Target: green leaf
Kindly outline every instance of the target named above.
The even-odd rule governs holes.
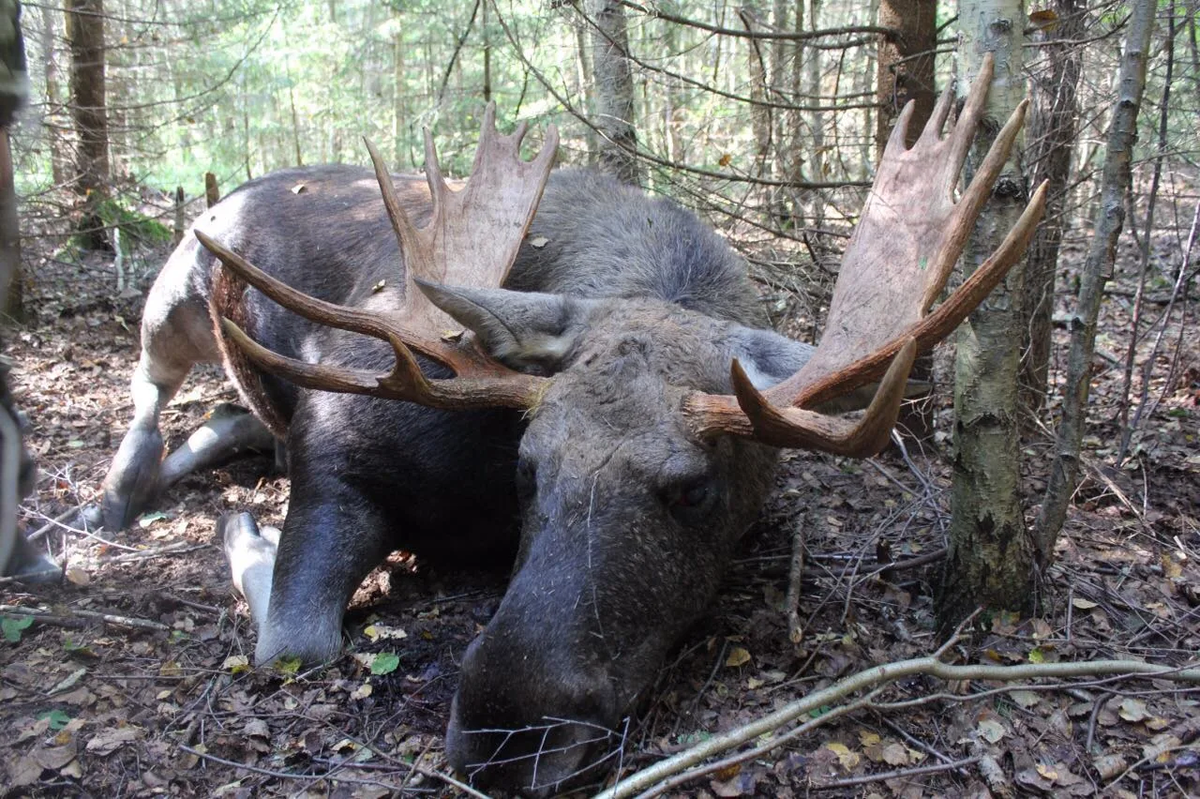
[[[293,676],[299,673],[300,668],[302,664],[300,658],[295,657],[289,658],[281,658],[274,663],[274,668],[283,675]]]
[[[71,717],[65,712],[59,709],[49,710],[38,715],[38,720],[49,719],[50,723],[50,730],[57,731],[63,728],[71,721]]]
[[[389,652],[383,652],[376,655],[372,662],[370,670],[373,675],[380,676],[386,675],[395,671],[399,665],[400,659],[397,654]]]
[[[0,630],[2,630],[4,639],[9,642],[14,643],[20,642],[22,635],[22,631],[30,627],[33,622],[33,617],[29,616],[13,617],[5,616],[0,618]]]

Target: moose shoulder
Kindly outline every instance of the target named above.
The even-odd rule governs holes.
[[[598,774],[621,741],[617,728],[685,629],[712,598],[736,540],[753,519],[771,480],[777,446],[799,446],[865,456],[886,442],[913,355],[949,332],[1015,261],[1040,213],[1040,192],[1000,252],[948,301],[928,315],[1021,122],[1017,114],[960,202],[951,196],[991,76],[985,69],[951,135],[939,137],[952,103],[945,96],[920,143],[906,151],[903,118],[844,263],[826,336],[815,350],[764,330],[741,262],[713,232],[680,207],[583,171],[548,172],[554,136],[533,163],[516,158],[523,131],[500,138],[487,118],[472,177],[459,193],[448,189],[427,146],[428,190],[415,179],[391,179],[375,159],[382,203],[362,171],[341,168],[295,171],[262,179],[231,195],[196,235],[224,264],[213,276],[207,255],[192,242],[176,253],[152,295],[134,389],[138,415],[106,483],[109,509],[122,520],[157,490],[157,411],[181,381],[187,366],[162,366],[165,351],[211,357],[222,347],[228,369],[259,417],[288,437],[292,499],[281,536],[261,533],[245,513],[221,522],[234,580],[246,597],[258,629],[259,661],[290,653],[315,662],[337,654],[344,604],[365,573],[390,549],[492,554],[517,543],[514,575],[495,615],[465,654],[446,739],[449,761],[477,784],[544,794]],[[861,421],[849,421],[817,412],[883,375],[880,389]],[[177,336],[194,336],[190,348],[168,345]],[[465,336],[444,337],[451,324],[469,329]],[[219,317],[221,336],[203,323]],[[896,208],[921,219],[907,225]]]

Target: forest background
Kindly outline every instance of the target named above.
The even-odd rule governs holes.
[[[1047,215],[1004,304],[1015,310],[1005,335],[1021,368],[1012,380],[1005,468],[1017,477],[1001,499],[1020,545],[1010,595],[1032,600],[1036,578],[1064,553],[1057,520],[1044,511],[1055,504],[1104,513],[1112,502],[1165,553],[1158,569],[1194,568],[1200,459],[1195,444],[1200,371],[1195,331],[1200,115],[1200,57],[1197,1],[989,3],[870,0],[866,2],[506,2],[223,2],[68,0],[22,4],[32,100],[11,132],[23,245],[21,277],[11,316],[25,319],[25,343],[59,335],[61,326],[100,309],[137,335],[133,316],[172,241],[203,208],[213,185],[221,193],[276,168],[330,162],[367,164],[364,136],[376,141],[398,170],[420,168],[423,127],[433,128],[446,172],[466,174],[485,102],[495,100],[502,129],[524,120],[561,129],[560,165],[595,165],[698,211],[744,254],[774,324],[799,339],[818,337],[839,261],[892,123],[906,100],[916,99],[919,119],[955,76],[971,78],[981,19],[1006,18],[1005,46],[1019,55],[1007,83],[1033,104],[1020,152],[1004,178],[1022,203],[1034,185],[1050,179]],[[955,366],[945,357],[934,364],[934,419],[915,411],[905,424],[932,452],[963,451],[948,407]],[[34,438],[59,498],[81,493],[67,466],[79,437]],[[956,473],[923,483],[921,501],[941,514]],[[1165,652],[1194,651],[1194,610],[1187,612]],[[1091,396],[1071,389],[1081,370],[1099,375]],[[1080,470],[1055,488],[1054,470],[1064,462]],[[1195,586],[1171,596],[1194,607]],[[1089,331],[1094,337],[1077,359],[1072,348]]]
[[[989,113],[1001,118],[1027,93],[1033,103],[1023,149],[1009,162],[982,230],[1003,229],[1034,186],[1048,180],[1048,211],[1027,259],[960,338],[956,407],[955,447],[951,550],[1003,577],[970,576],[950,617],[964,617],[982,591],[998,606],[1029,609],[1037,571],[1047,568],[1077,480],[1094,347],[1123,371],[1110,450],[1113,469],[1137,470],[1140,425],[1193,380],[1195,369],[1181,350],[1195,268],[1197,114],[1200,80],[1195,1],[1085,4],[1064,0],[1025,10],[1021,3],[938,3],[919,0],[853,3],[583,3],[261,2],[219,3],[72,0],[24,5],[33,102],[14,132],[15,173],[28,249],[12,298],[13,316],[45,265],[69,263],[96,251],[116,253],[112,286],[120,295],[137,296],[154,275],[164,242],[178,240],[205,198],[276,168],[326,162],[365,163],[364,136],[382,144],[400,170],[421,166],[423,129],[433,128],[447,172],[465,174],[484,103],[495,101],[502,128],[522,119],[562,129],[561,165],[594,164],[652,192],[670,195],[705,216],[745,254],[774,322],[796,337],[816,339],[844,245],[898,111],[910,98],[917,103],[911,137],[929,116],[936,93],[959,76],[969,79],[981,49],[1004,51]],[[1055,427],[1059,390],[1064,398],[1044,499],[1016,496],[1021,461],[1018,436]],[[1134,280],[1127,296],[1107,292],[1130,307],[1131,331],[1096,330],[1106,280],[1127,270]],[[1059,269],[1060,245],[1090,234],[1092,253],[1078,269]],[[903,421],[920,439],[932,427],[928,411],[915,410]],[[1123,230],[1135,253],[1113,261]],[[1055,325],[1073,334],[1055,349]]]

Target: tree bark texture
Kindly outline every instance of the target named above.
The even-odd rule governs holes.
[[[1034,234],[1027,252],[1024,304],[1028,339],[1021,371],[1021,392],[1023,405],[1035,411],[1043,404],[1047,391],[1051,344],[1057,262],[1064,226],[1063,210],[1076,136],[1078,112],[1076,98],[1082,55],[1080,45],[1070,43],[1083,38],[1085,6],[1082,0],[1055,0],[1052,7],[1058,19],[1056,25],[1044,34],[1047,46],[1038,50],[1046,66],[1034,72],[1031,81],[1032,91],[1026,162],[1031,175],[1030,185],[1037,186],[1044,180],[1049,182],[1047,205],[1043,221]]]
[[[936,0],[881,0],[877,20],[879,26],[895,29],[897,34],[881,36],[877,60],[876,96],[879,105],[875,132],[876,160],[880,159],[896,118],[909,100],[915,101],[914,117],[908,131],[907,144],[911,147],[932,113],[936,98],[934,67],[936,43]]]
[[[1121,62],[1117,103],[1110,125],[1101,182],[1100,203],[1094,223],[1094,232],[1084,265],[1076,309],[1071,319],[1071,339],[1062,407],[1062,416],[1056,432],[1055,453],[1044,500],[1036,522],[1035,535],[1039,559],[1044,567],[1052,561],[1054,543],[1066,517],[1067,508],[1078,481],[1080,447],[1085,425],[1098,314],[1105,286],[1113,268],[1117,245],[1125,219],[1124,198],[1130,185],[1132,152],[1137,136],[1137,118],[1145,85],[1146,69],[1156,7],[1154,0],[1137,0],[1133,3]]]
[[[12,159],[8,128],[14,123],[17,112],[28,100],[28,84],[24,44],[20,23],[21,8],[15,0],[0,0],[0,315],[19,320],[23,317],[23,284],[21,272],[20,239]],[[0,569],[5,564],[0,559]]]
[[[938,610],[942,629],[951,628],[979,606],[1030,612],[1034,606],[1034,576],[1031,540],[1026,531],[1020,497],[1018,405],[1017,379],[1022,338],[1022,266],[1020,262],[960,328],[957,342],[952,510],[948,559]],[[962,88],[967,87],[986,51],[995,54],[995,73],[980,127],[967,164],[967,174],[981,161],[1001,124],[1025,97],[1025,84],[1022,72],[1023,29],[1027,18],[1021,0],[964,0],[958,4],[964,40],[960,47]],[[1015,153],[1004,167],[964,253],[964,271],[973,272],[999,244],[1022,212],[1028,194]]]
[[[877,57],[876,97],[878,102],[875,136],[875,161],[880,159],[899,113],[910,100],[916,104],[905,142],[911,147],[930,118],[936,98],[933,52],[936,48],[936,0],[881,0],[877,16],[878,26],[896,29],[896,35],[881,35]],[[927,439],[933,430],[932,409],[933,401],[931,397],[903,405],[897,426],[919,439]],[[918,356],[911,373],[911,379],[924,382],[932,382],[933,366],[932,352]]]
[[[103,0],[66,0],[66,27],[71,59],[70,72],[71,114],[78,140],[75,161],[75,191],[84,198],[82,214],[77,227],[82,245],[90,249],[106,249],[110,246],[99,208],[107,194],[109,175],[108,137],[105,92],[105,57]]]
[[[600,133],[598,163],[601,169],[614,175],[625,184],[640,185],[640,169],[636,158],[637,138],[634,123],[634,99],[626,22],[622,5],[611,0],[590,0],[588,7],[592,27],[592,55],[596,105],[595,123]]]

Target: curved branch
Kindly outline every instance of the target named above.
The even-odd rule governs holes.
[[[883,664],[857,673],[793,702],[766,716],[716,736],[633,774],[597,795],[595,799],[622,799],[644,792],[651,792],[668,778],[672,785],[709,772],[708,766],[693,768],[706,759],[770,734],[810,713],[859,691],[870,690],[872,694],[849,703],[840,713],[837,709],[805,724],[803,729],[809,729],[823,719],[841,715],[868,704],[875,691],[897,680],[918,675],[929,676],[948,681],[981,680],[1012,681],[1039,678],[1061,678],[1103,675],[1144,675],[1179,681],[1200,683],[1200,666],[1178,668],[1129,660],[1103,660],[1072,663],[1024,664],[1016,666],[962,665],[946,664],[932,656]],[[797,729],[773,738],[747,753],[747,757],[757,757],[790,739]]]

